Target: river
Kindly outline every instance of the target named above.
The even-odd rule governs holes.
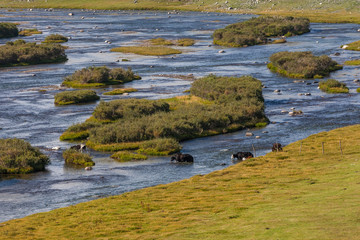
[[[347,84],[351,94],[332,95],[321,92],[314,81],[298,82],[270,72],[266,66],[270,54],[281,51],[313,51],[316,55],[325,54],[342,64],[346,60],[360,58],[358,53],[340,49],[340,45],[359,40],[360,34],[357,30],[360,26],[356,24],[311,24],[311,33],[289,38],[287,44],[256,46],[244,48],[224,48],[212,45],[212,32],[229,24],[249,19],[252,15],[238,15],[194,12],[108,11],[59,10],[49,11],[42,9],[9,11],[0,8],[1,21],[18,22],[20,28],[38,28],[44,34],[10,39],[0,39],[0,44],[17,39],[40,42],[49,34],[58,33],[72,38],[65,44],[69,61],[59,64],[50,64],[0,69],[0,138],[21,138],[40,148],[52,159],[46,171],[19,177],[0,177],[0,222],[99,198],[160,184],[164,184],[225,168],[232,164],[230,154],[240,151],[252,151],[253,145],[258,156],[271,151],[272,143],[279,142],[285,145],[315,133],[340,127],[360,123],[360,95],[356,93],[357,83],[352,80],[360,78],[360,68],[355,66],[346,66],[341,70],[332,73],[331,77]],[[183,152],[192,154],[196,162],[191,165],[170,164],[169,157],[152,157],[145,161],[120,163],[109,158],[109,154],[90,151],[96,164],[92,171],[66,167],[60,153],[72,144],[59,141],[59,136],[72,124],[82,122],[90,116],[97,103],[56,107],[53,102],[63,78],[76,70],[93,65],[100,66],[132,68],[142,79],[124,85],[140,90],[127,96],[101,96],[104,101],[131,97],[152,99],[167,98],[183,94],[191,86],[191,81],[181,79],[174,76],[192,74],[197,77],[213,74],[230,76],[252,75],[262,81],[266,87],[263,91],[267,115],[272,123],[265,128],[251,130],[255,137],[245,137],[245,131],[182,142]],[[186,37],[196,39],[196,45],[189,47],[180,47],[184,54],[164,57],[155,57],[109,52],[114,47],[138,44],[145,40],[157,37],[173,39]],[[304,112],[303,116],[290,116],[282,111],[293,107]],[[48,150],[56,146],[62,147],[59,151]],[[273,93],[275,89],[280,89],[282,94]],[[109,89],[97,89],[99,94]],[[298,95],[311,92],[311,96]],[[122,62],[123,58],[131,61]],[[106,39],[112,44],[105,43]],[[225,49],[225,53],[218,52]]]

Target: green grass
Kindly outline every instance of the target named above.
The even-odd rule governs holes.
[[[86,103],[96,101],[100,99],[100,98],[96,93],[95,91],[89,90],[78,90],[74,91],[66,91],[58,93],[55,95],[55,99],[54,101],[55,105],[68,105],[73,104]]]
[[[360,157],[359,149],[360,143],[360,126],[356,125],[314,135],[301,141],[302,150],[299,154],[300,141],[286,146],[283,152],[270,153],[263,157],[254,158],[206,175],[199,175],[178,182],[152,187],[101,199],[5,222],[0,226],[0,239],[141,239],[145,240],[156,239],[290,239],[298,240],[339,239],[356,240],[360,233],[358,226],[360,206],[359,201],[360,189],[359,185]],[[339,141],[341,140],[343,156],[339,148]],[[322,155],[322,141],[326,149]]]
[[[341,48],[345,49],[346,50],[360,51],[360,41],[357,41],[347,44],[341,46]]]
[[[183,53],[179,50],[167,47],[159,46],[130,46],[128,47],[119,47],[111,49],[112,53],[113,52],[132,53],[140,55],[156,56],[160,56],[178,54],[179,54]]]
[[[47,36],[43,42],[44,43],[63,43],[68,41],[68,38],[62,35],[58,34],[52,34],[48,36]]]
[[[344,62],[344,65],[360,65],[360,59],[355,59],[357,60],[349,60]]]
[[[65,163],[71,165],[75,165],[85,167],[93,166],[96,164],[92,161],[92,157],[88,154],[83,153],[72,149],[69,149],[63,152],[63,157],[65,161]]]
[[[195,44],[195,40],[188,38],[184,38],[176,40],[169,40],[162,38],[157,38],[153,39],[150,39],[149,42],[150,44],[155,45],[172,46],[170,45],[185,46],[191,46]]]
[[[128,151],[120,151],[115,153],[110,157],[116,160],[121,162],[125,162],[135,160],[147,160],[148,157],[145,155],[140,154],[132,153]]]
[[[346,84],[340,82],[334,79],[328,79],[325,81],[321,81],[319,84],[319,89],[327,93],[349,93],[349,89],[346,86]]]
[[[129,10],[133,9],[142,10],[176,10],[218,12],[247,13],[269,15],[275,15],[303,17],[308,17],[313,22],[327,22],[360,23],[360,7],[357,0],[353,0],[339,1],[340,0],[326,2],[322,0],[306,1],[283,0],[261,1],[257,4],[254,4],[254,1],[244,0],[229,0],[228,3],[212,0],[205,0],[201,2],[186,0],[183,1],[147,0],[138,1],[135,5],[133,1],[103,0],[58,0],[38,1],[23,2],[8,0],[0,0],[0,6],[7,8],[17,7],[22,9],[27,8],[62,8],[67,9],[72,8],[85,9],[118,9]],[[228,6],[235,9],[228,10]],[[214,3],[219,2],[219,4]]]
[[[19,34],[21,36],[31,36],[35,34],[42,34],[42,31],[40,31],[37,29],[24,29],[20,31]]]
[[[19,32],[16,24],[15,23],[1,22],[0,23],[0,39],[3,38],[7,38],[14,37],[18,36]]]
[[[167,46],[174,45],[174,43],[172,41],[164,39],[165,38],[154,38],[156,39],[152,39],[148,41],[153,45],[162,45]]]
[[[120,89],[115,89],[111,91],[103,93],[105,95],[120,95],[126,93],[136,92],[139,90],[132,88],[118,88]]]

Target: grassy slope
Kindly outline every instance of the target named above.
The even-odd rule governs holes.
[[[300,142],[296,142],[284,148],[284,152],[270,153],[265,156],[239,163],[226,169],[202,176],[197,176],[178,182],[144,189],[124,194],[38,214],[0,224],[0,239],[148,239],[355,239],[359,237],[360,187],[359,173],[360,169],[360,125],[356,125],[314,135],[302,141],[302,151],[299,155]],[[339,149],[339,138],[342,142],[343,156],[341,156]],[[325,155],[322,154],[321,142],[325,142]]]
[[[243,13],[269,14],[272,15],[283,15],[304,16],[309,17],[312,22],[355,22],[360,23],[360,6],[357,0],[331,0],[330,2],[323,0],[306,0],[302,1],[286,0],[259,1],[259,4],[254,4],[255,1],[245,0],[228,0],[228,5],[223,1],[212,0],[194,1],[187,0],[179,1],[155,0],[140,0],[135,5],[133,0],[49,0],[46,2],[42,0],[36,0],[30,3],[11,0],[0,0],[0,6],[5,7],[32,8],[38,7],[45,8],[76,8],[99,9],[136,9],[143,10],[147,9],[160,10],[171,10],[176,9],[180,10],[201,11],[225,11]],[[238,9],[229,11],[227,7],[232,7]],[[219,1],[219,4],[214,4]]]

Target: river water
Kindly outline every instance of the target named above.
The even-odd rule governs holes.
[[[48,34],[58,33],[72,38],[65,45],[69,47],[66,51],[69,59],[66,63],[41,65],[0,69],[0,138],[21,138],[40,148],[51,157],[51,165],[47,166],[47,171],[19,177],[0,177],[0,222],[32,214],[150,186],[177,181],[198,174],[205,174],[231,165],[230,154],[239,151],[252,151],[252,144],[256,149],[257,155],[263,155],[271,150],[272,143],[279,142],[285,145],[315,133],[348,125],[360,123],[360,95],[356,93],[357,84],[352,80],[360,78],[360,67],[346,66],[330,76],[347,84],[350,89],[350,94],[331,95],[320,92],[315,81],[297,82],[270,72],[266,66],[269,56],[277,51],[313,51],[316,55],[327,54],[340,63],[351,58],[360,58],[359,53],[339,49],[340,45],[359,40],[360,34],[357,30],[360,26],[355,24],[311,24],[311,32],[300,36],[289,38],[287,44],[256,46],[245,48],[224,48],[212,45],[211,35],[214,29],[220,28],[232,23],[249,19],[252,15],[237,15],[210,13],[178,13],[158,12],[55,10],[51,12],[43,10],[6,11],[0,10],[1,21],[18,22],[20,28],[38,28],[44,34],[21,38],[27,41],[41,42]],[[266,87],[263,91],[266,107],[266,113],[272,123],[265,128],[252,130],[254,137],[245,137],[245,131],[182,142],[184,152],[192,154],[196,162],[191,165],[170,164],[169,157],[153,157],[145,161],[120,163],[109,158],[109,154],[89,151],[97,164],[91,172],[65,166],[61,154],[64,149],[70,147],[70,143],[59,141],[59,136],[72,124],[82,122],[90,116],[97,103],[72,106],[54,107],[54,95],[61,90],[49,86],[59,86],[63,78],[76,70],[93,65],[100,66],[132,68],[134,72],[142,76],[142,80],[127,83],[124,87],[132,87],[140,90],[127,96],[100,96],[106,101],[114,99],[131,97],[152,99],[165,98],[182,95],[184,90],[190,89],[191,81],[178,78],[174,75],[192,75],[199,77],[213,73],[219,75],[252,75],[261,80]],[[189,47],[179,47],[185,52],[180,55],[161,57],[151,57],[109,52],[112,47],[140,44],[142,41],[157,37],[173,39],[188,37],[196,40],[196,45]],[[304,115],[292,117],[280,111],[292,108],[302,110]],[[55,146],[61,147],[60,151],[52,151],[48,149]],[[1,44],[18,38],[12,39],[0,39]],[[282,90],[282,95],[274,93],[275,88]],[[99,94],[110,89],[97,89]],[[298,95],[311,92],[311,96]],[[122,62],[123,58],[131,61]],[[105,40],[112,41],[108,45]],[[225,53],[218,52],[225,49]],[[334,56],[337,51],[340,55]]]

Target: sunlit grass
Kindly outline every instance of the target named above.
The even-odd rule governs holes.
[[[19,32],[20,37],[21,36],[31,36],[35,34],[42,34],[42,31],[40,31],[37,29],[25,29]]]
[[[344,62],[345,65],[360,65],[360,59],[356,59],[358,60],[349,60]]]
[[[111,91],[103,93],[105,95],[121,95],[125,93],[137,92],[139,90],[132,88],[118,88],[120,89],[115,89]]]
[[[179,50],[167,47],[159,46],[130,46],[128,47],[120,47],[111,49],[112,52],[135,53],[133,54],[143,55],[156,56],[171,55],[175,54],[179,54],[183,53]]]

